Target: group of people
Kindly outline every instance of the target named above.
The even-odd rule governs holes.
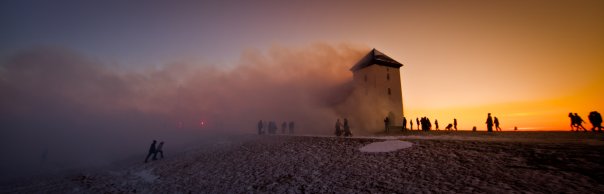
[[[588,117],[588,118],[592,126],[591,130],[596,133],[596,128],[598,132],[602,132],[602,117],[600,113],[596,111],[591,111]],[[572,113],[572,112],[568,115],[571,120],[571,131],[579,131],[579,129],[583,129],[586,133],[587,130],[582,124],[586,122],[577,114],[579,113]]]
[[[163,147],[164,143],[163,141],[159,143],[160,144],[156,146],[157,141],[155,140],[154,139],[149,149],[148,155],[146,156],[145,163],[147,163],[150,156],[151,157],[152,155],[152,160],[157,160],[157,154],[160,153],[161,160],[162,159],[164,158],[163,151]]]
[[[493,132],[493,126],[495,126],[495,130],[498,131],[502,131],[502,129],[500,127],[500,123],[498,118],[496,117],[491,117],[491,113],[488,113],[487,119],[486,121],[487,127],[487,131],[489,132]]]
[[[418,130],[428,131],[432,130],[432,124],[429,118],[427,117],[423,117],[420,119],[421,118],[416,118],[415,122]],[[406,117],[403,117],[402,126],[402,130],[413,130],[413,120],[408,121]],[[455,118],[452,123],[450,123],[446,126],[445,130],[457,130],[457,119]],[[435,128],[435,130],[440,130],[438,120],[435,120],[434,124]],[[409,123],[411,128],[407,128],[407,123]],[[387,120],[385,118],[385,124]]]
[[[260,120],[257,125],[259,135],[268,134],[277,134],[278,130],[278,126],[277,126],[276,122],[272,121],[267,122],[266,125],[266,132],[265,129],[265,124],[266,123],[261,120]],[[288,125],[288,122],[283,122],[281,125],[281,133],[286,135],[289,131],[289,134],[294,134],[294,122],[290,121]]]
[[[335,135],[339,137],[340,136],[346,136],[344,137],[352,136],[352,135],[349,124],[348,125],[348,120],[345,118],[344,117],[343,124],[340,121],[340,119],[337,119],[335,126]]]

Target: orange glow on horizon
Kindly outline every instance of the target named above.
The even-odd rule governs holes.
[[[601,86],[598,88],[590,88],[586,91],[576,93],[572,95],[549,99],[489,104],[474,106],[431,108],[425,108],[407,107],[405,115],[412,118],[426,116],[430,118],[433,123],[436,118],[439,122],[441,130],[449,123],[453,123],[453,118],[457,118],[458,122],[458,128],[461,130],[471,130],[474,125],[480,131],[486,131],[486,122],[487,113],[492,113],[492,116],[499,118],[503,131],[513,131],[514,127],[518,127],[519,131],[570,131],[570,120],[567,116],[569,112],[578,113],[584,120],[583,126],[589,130],[592,126],[587,117],[591,111],[597,111],[602,113],[604,109],[604,103],[596,97],[604,95]],[[591,92],[596,91],[598,95],[588,94]]]

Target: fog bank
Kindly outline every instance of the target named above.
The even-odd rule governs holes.
[[[13,154],[1,158],[0,172],[5,177],[11,177],[18,174],[99,164],[140,153],[141,162],[152,139],[166,141],[167,153],[191,142],[199,141],[208,134],[225,133],[255,133],[258,120],[282,122],[295,121],[297,133],[323,134],[331,133],[334,120],[339,116],[334,110],[351,92],[350,80],[352,74],[348,69],[370,49],[365,47],[346,44],[334,45],[316,44],[302,48],[295,48],[275,46],[265,51],[250,49],[242,54],[238,63],[227,68],[190,61],[183,61],[167,64],[157,67],[127,70],[69,49],[49,47],[28,49],[3,59],[0,69],[0,125],[3,133],[0,148],[2,152]]]

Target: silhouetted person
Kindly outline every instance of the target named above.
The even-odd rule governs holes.
[[[588,117],[588,118],[591,124],[592,124],[592,129],[590,129],[594,132],[596,132],[596,129],[598,129],[598,132],[602,132],[602,118],[600,113],[596,111],[591,111]]]
[[[427,117],[422,117],[420,120],[420,124],[423,131],[427,131],[431,130],[431,127],[432,125],[430,121]]]
[[[343,131],[341,129],[341,125],[342,125],[339,119],[338,118],[335,124],[335,135],[339,137],[340,136],[341,136]]]
[[[423,117],[423,119],[420,119],[420,122],[425,131],[429,131],[431,128],[431,123],[427,117]]]
[[[410,123],[410,130],[413,130],[413,120],[412,120],[408,123]]]
[[[257,125],[258,129],[258,134],[261,135],[263,134],[262,128],[263,130],[263,124],[262,120],[260,120]]]
[[[388,117],[387,116],[384,120],[385,127],[385,131],[386,133],[390,131],[389,130],[390,121]]]
[[[514,128],[514,131],[517,131],[518,129],[516,125]]]
[[[402,122],[402,130],[406,130],[407,128],[407,120],[404,116]]]
[[[275,121],[271,121],[271,126],[270,124],[271,128],[270,126],[271,132],[271,134],[276,134],[277,130],[277,126]]]
[[[458,119],[454,118],[454,122],[453,125],[455,130],[457,131],[457,120]]]
[[[576,131],[574,130],[578,131],[578,128],[576,128],[576,120],[573,113],[571,111],[568,115],[569,119],[570,117],[571,122],[570,127],[571,125],[571,131]]]
[[[287,122],[283,122],[282,125],[282,133],[285,134],[286,134],[287,126]]]
[[[295,122],[291,121],[289,123],[289,128],[290,134],[294,134],[294,123]]]
[[[445,130],[449,131],[452,130],[453,125],[450,123],[446,126]]]
[[[348,123],[348,121],[345,117],[343,126],[344,130],[344,136],[352,136],[352,134],[350,130],[350,127]]]
[[[418,128],[419,131],[420,129],[420,125],[419,118],[416,118],[416,124]]]
[[[491,113],[488,113],[488,116],[486,121],[487,127],[487,131],[489,132],[493,132],[493,120],[491,116]]]
[[[581,124],[585,122],[584,121],[578,114],[579,113],[574,113],[574,118],[576,119],[575,123],[577,127],[577,131],[580,129],[578,128],[582,128],[585,132],[587,131],[585,127]]]
[[[476,126],[473,126],[472,131],[474,132],[478,131],[477,130]]]
[[[437,120],[435,118],[435,129],[438,130],[439,130],[439,125]]]
[[[149,149],[148,155],[147,156],[145,160],[145,163],[148,162],[148,158],[153,155],[155,155],[156,151],[156,140],[153,140],[153,141]],[[156,160],[155,156],[154,158],[153,156],[153,160]]]
[[[160,153],[161,158],[163,159],[164,157],[163,152],[163,148],[164,142],[162,142],[164,141],[160,142],[156,149],[156,151],[153,158],[155,160],[158,152],[159,153]]]
[[[501,129],[499,125],[500,125],[499,121],[497,117],[494,117],[494,123],[496,128],[494,128],[498,131],[501,131]]]

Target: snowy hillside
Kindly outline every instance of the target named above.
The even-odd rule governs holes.
[[[573,141],[548,142],[540,141],[512,141],[486,137],[481,142],[474,139],[482,137],[460,138],[404,137],[405,144],[375,138],[349,138],[294,136],[246,136],[207,143],[197,149],[177,154],[168,153],[168,158],[142,164],[145,155],[141,154],[141,161],[132,161],[127,164],[101,171],[71,174],[52,178],[40,178],[2,185],[0,193],[34,193],[41,192],[64,193],[135,193],[266,193],[392,193],[442,192],[465,193],[471,192],[492,193],[527,192],[564,193],[604,193],[604,144],[590,144]],[[362,152],[361,148],[371,143],[389,141],[386,145],[401,146],[398,150],[387,152]],[[593,138],[589,141],[601,141]],[[377,146],[370,149],[381,149]]]

